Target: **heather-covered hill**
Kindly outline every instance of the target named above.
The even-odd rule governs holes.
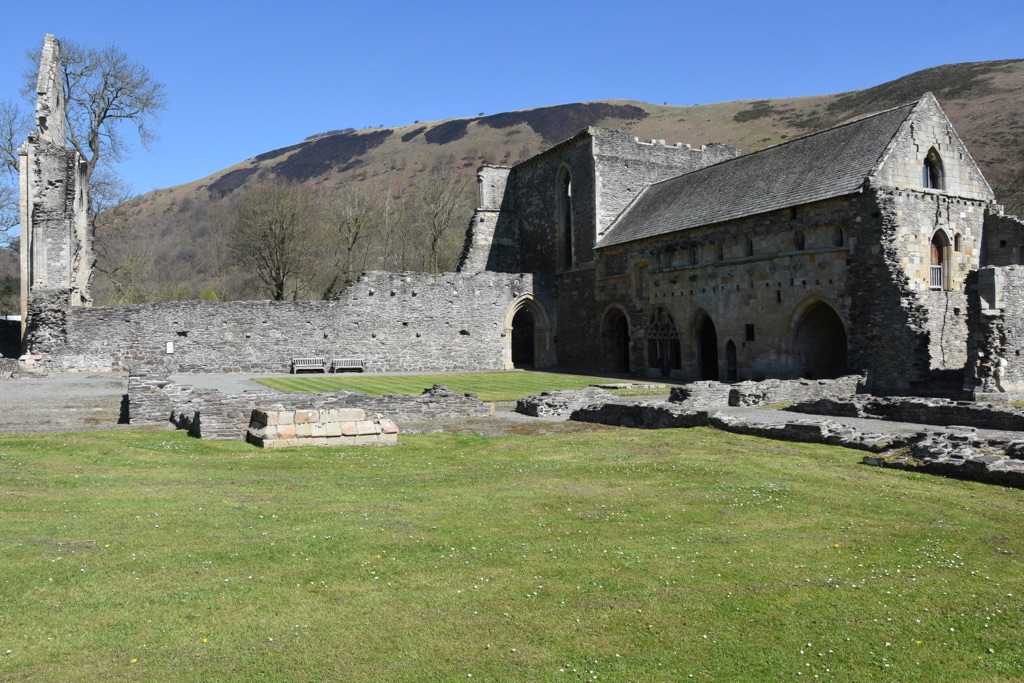
[[[276,176],[308,185],[324,196],[342,187],[363,187],[370,193],[400,200],[408,196],[411,187],[438,170],[455,169],[469,180],[461,220],[464,225],[475,201],[473,175],[481,163],[513,165],[591,125],[627,130],[643,140],[658,139],[695,145],[719,141],[753,151],[863,115],[905,103],[933,91],[1008,210],[1024,214],[1024,59],[939,66],[864,90],[829,95],[682,106],[624,101],[585,102],[397,127],[324,132],[282,149],[269,151],[194,182],[145,194],[131,203],[128,222],[114,234],[99,236],[110,254],[130,251],[150,283],[149,298],[232,297],[261,296],[232,262],[225,235],[240,196],[253,185]],[[453,266],[459,247],[458,235],[447,240],[444,264]],[[101,272],[96,275],[100,301],[113,291]]]

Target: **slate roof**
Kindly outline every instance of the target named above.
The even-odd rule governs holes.
[[[771,211],[852,193],[860,189],[915,106],[915,102],[657,183],[644,190],[616,220],[597,246],[604,247]]]

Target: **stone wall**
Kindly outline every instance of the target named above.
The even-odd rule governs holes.
[[[534,290],[532,275],[488,273],[471,274],[365,273],[332,301],[306,302],[239,301],[235,302],[184,301],[145,305],[69,309],[51,308],[55,316],[35,315],[34,350],[47,353],[46,364],[56,369],[155,368],[166,374],[178,372],[288,372],[291,357],[317,355],[329,358],[362,358],[366,371],[441,371],[502,369],[503,348],[509,343],[502,321],[515,298]]]
[[[1024,303],[1024,266],[1006,266],[1002,267],[985,267],[973,274],[969,281],[970,293],[969,324],[974,333],[970,343],[972,356],[965,364],[964,388],[978,392],[1024,392]]]
[[[935,98],[928,95],[916,105],[913,120],[905,123],[874,179],[877,184],[901,188],[922,188],[924,160],[933,147],[941,157],[944,177],[943,190],[955,196],[991,201],[993,193]],[[938,194],[938,190],[924,190],[924,192]]]
[[[870,255],[870,243],[861,236],[870,232],[871,211],[859,195],[749,217],[602,250],[602,258],[596,274],[596,301],[602,308],[619,306],[628,317],[631,341],[631,369],[638,374],[660,374],[649,363],[645,329],[658,309],[668,311],[679,331],[680,367],[670,374],[681,379],[703,379],[698,331],[706,317],[712,321],[717,336],[718,378],[728,380],[727,347],[730,341],[736,346],[736,380],[771,376],[796,378],[803,373],[802,358],[794,354],[792,337],[802,315],[819,302],[829,306],[843,322],[850,338],[851,360],[856,359],[857,329],[850,324],[849,262]]]
[[[320,446],[333,447],[379,445],[393,445],[397,443],[398,428],[391,420],[377,416],[368,416],[362,409],[286,409],[281,405],[264,408],[259,408],[252,411],[246,435],[246,442],[265,448],[275,448],[295,446]]]
[[[739,156],[740,150],[735,146],[718,143],[703,145],[697,148],[679,142],[669,145],[663,139],[644,142],[626,133],[592,127],[595,164],[595,181],[598,199],[596,228],[599,235],[603,233],[626,207],[647,185],[686,173]]]
[[[7,358],[0,358],[0,381],[12,379],[18,376],[20,367],[17,359]]]
[[[841,417],[877,418],[891,421],[944,426],[953,425],[963,425],[981,429],[1008,431],[1024,431],[1024,409],[983,403],[934,398],[854,396],[810,400],[790,406],[787,410],[802,413]]]
[[[981,260],[984,265],[993,266],[1003,266],[1024,264],[1024,223],[1018,217],[991,212],[986,214],[984,221],[984,231]]]
[[[669,401],[683,403],[692,408],[708,408],[730,406],[749,406],[790,403],[815,400],[820,398],[849,397],[863,390],[865,378],[856,374],[835,379],[821,380],[789,380],[769,379],[761,381],[747,381],[730,384],[715,382],[694,382],[671,389]]]

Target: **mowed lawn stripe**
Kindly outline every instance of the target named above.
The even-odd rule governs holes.
[[[313,393],[345,390],[364,393],[370,395],[403,394],[418,395],[435,384],[442,384],[457,392],[474,393],[484,402],[506,402],[547,391],[582,388],[597,384],[617,383],[623,380],[591,376],[540,372],[512,371],[506,372],[406,375],[347,374],[343,375],[302,375],[283,378],[257,378],[256,381],[276,390],[290,392]]]

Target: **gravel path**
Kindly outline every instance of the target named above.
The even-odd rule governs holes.
[[[122,411],[122,400],[127,392],[127,375],[120,373],[66,373],[46,377],[32,376],[0,381],[0,432],[63,432],[102,429],[125,428],[129,425],[119,425]]]

